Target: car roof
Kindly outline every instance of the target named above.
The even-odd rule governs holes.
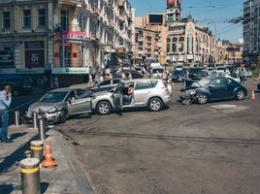
[[[50,92],[67,92],[80,89],[81,90],[85,90],[82,88],[74,88],[67,87],[63,88],[59,88],[51,90]]]

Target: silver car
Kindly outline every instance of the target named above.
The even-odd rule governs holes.
[[[72,115],[87,113],[91,113],[91,96],[90,98],[91,91],[79,88],[58,88],[51,91],[47,93],[36,102],[30,105],[24,117],[24,122],[32,122],[33,118],[33,114],[36,113],[43,118],[44,118],[47,123],[63,123]]]
[[[125,108],[143,107],[147,107],[151,111],[159,111],[166,105],[170,104],[171,100],[171,84],[166,84],[160,79],[152,79],[146,78],[148,79],[139,79],[129,80],[119,84],[116,88],[114,88],[109,92],[100,92],[93,94],[92,104],[92,108],[97,114],[104,115],[108,114],[115,110],[121,110]],[[128,90],[131,85],[133,87],[133,91],[131,95],[128,95]]]

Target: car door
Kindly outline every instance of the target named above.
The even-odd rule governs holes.
[[[153,88],[152,84],[150,80],[138,80],[136,83],[135,89],[134,90],[134,94],[135,106],[143,106],[147,104],[148,100],[153,94],[152,88]]]
[[[117,110],[122,110],[123,108],[123,98],[122,93],[124,86],[124,84],[122,83],[118,85],[112,95],[113,105],[114,103],[114,109]]]
[[[68,107],[69,115],[73,115],[86,113],[90,113],[91,111],[91,97],[89,96],[85,96],[83,95],[85,91],[84,90],[76,89],[78,90],[73,90],[70,94],[67,101]]]
[[[209,85],[209,90],[211,94],[211,99],[223,99],[228,97],[229,95],[227,86],[226,81],[224,77],[219,77],[217,78],[212,80]]]

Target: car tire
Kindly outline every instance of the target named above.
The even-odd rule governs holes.
[[[200,104],[206,104],[208,101],[208,96],[205,94],[198,94],[196,98],[197,98],[197,102]]]
[[[106,115],[111,113],[112,109],[111,104],[109,102],[105,101],[102,101],[98,103],[96,107],[97,114],[102,115]]]
[[[156,111],[160,111],[162,109],[163,105],[162,101],[160,100],[162,99],[157,98],[153,98],[149,100],[148,104],[148,108],[149,110],[154,112]]]
[[[235,98],[238,100],[244,100],[245,98],[245,92],[242,90],[238,90],[235,95]]]

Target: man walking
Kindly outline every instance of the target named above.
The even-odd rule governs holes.
[[[12,89],[10,85],[6,85],[3,91],[0,92],[0,114],[2,125],[2,129],[0,129],[0,140],[4,142],[4,143],[8,143],[12,142],[8,139],[8,131],[9,117],[8,110],[11,104],[12,99],[12,95],[11,93]]]

